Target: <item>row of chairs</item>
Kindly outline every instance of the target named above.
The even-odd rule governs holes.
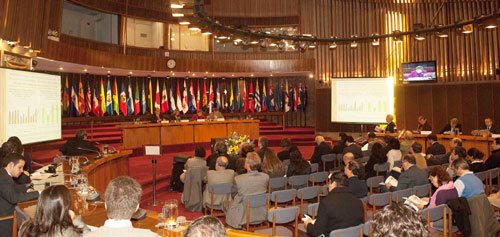
[[[480,172],[475,173],[476,177],[478,177],[484,184],[485,182],[485,191],[486,195],[488,195],[492,192],[493,188],[493,179],[496,178],[497,178],[497,182],[500,181],[500,168],[494,168],[492,169]]]

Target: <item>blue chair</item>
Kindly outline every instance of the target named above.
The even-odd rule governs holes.
[[[296,196],[299,198],[300,198],[300,213],[302,216],[304,208],[304,200],[309,200],[314,198],[318,198],[317,199],[318,204],[320,201],[320,192],[321,187],[319,186],[314,186],[312,187],[308,187],[302,188],[297,190]]]
[[[322,183],[327,181],[329,173],[325,171],[324,172],[320,172],[312,173],[309,175],[309,179],[312,183],[312,186],[315,186],[316,183]]]
[[[268,211],[268,221],[272,223],[272,228],[263,229],[253,231],[256,233],[262,234],[266,234],[270,236],[298,236],[298,220],[299,208],[295,206],[292,207],[280,208]],[[292,222],[294,220],[294,232],[284,226],[280,226],[276,227],[276,224],[284,224]]]
[[[387,161],[386,163],[380,164],[375,164],[373,168],[374,170],[375,172],[376,170],[376,175],[379,176],[379,172],[387,172],[389,169],[390,165]]]
[[[224,212],[222,212],[222,205],[214,205],[213,203],[214,199],[214,195],[216,195],[231,194],[232,190],[233,183],[223,183],[221,184],[213,184],[208,186],[207,188],[208,192],[210,195],[210,205],[208,206],[205,205],[206,208],[210,207],[210,215],[215,216],[224,216]],[[214,210],[221,211],[219,212],[214,212]],[[206,213],[207,209],[205,209]]]
[[[372,236],[372,228],[371,221],[368,221],[364,223],[363,228],[363,234],[366,236]]]
[[[295,175],[288,178],[288,184],[292,185],[291,186],[291,189],[298,189],[303,187],[308,186],[308,181],[309,175]]]
[[[497,184],[499,179],[500,181],[500,168],[494,168],[489,170],[489,184],[490,190],[487,192],[491,194],[493,187],[493,179],[496,178],[497,178]]]
[[[392,194],[389,192],[385,192],[387,193],[382,193],[370,195],[367,202],[369,204],[372,206],[372,219],[373,219],[376,213],[376,207],[380,207],[385,206],[391,203],[392,201]]]
[[[252,218],[253,216],[251,211],[252,209],[250,208],[256,208],[266,206],[266,210],[270,209],[269,208],[269,196],[268,192],[263,194],[251,195],[244,196],[243,199],[243,203],[246,203],[246,213],[247,211],[246,220],[246,230],[248,231],[252,231],[256,228],[253,228],[249,225],[256,225],[261,224],[266,220],[260,220],[251,222],[250,220],[252,219],[256,219],[257,218]],[[265,226],[265,228],[269,228],[269,223]]]
[[[451,232],[458,232],[458,228],[456,226],[452,226],[451,231],[449,228],[450,221],[452,221],[451,210],[446,204],[442,204],[431,208],[426,208],[417,212],[427,221],[428,228],[430,228],[430,222],[435,222],[432,228],[438,231],[443,232],[446,237],[448,231],[451,237]]]
[[[430,197],[431,195],[431,185],[430,183],[428,184],[420,185],[413,187],[413,194],[414,192],[416,196],[421,197]]]
[[[392,192],[392,200],[393,200],[397,203],[401,203],[405,201],[405,200],[402,198],[411,196],[413,192],[413,189],[411,188],[407,188],[409,189],[400,190]]]
[[[311,163],[310,165],[311,169],[311,173],[313,173],[318,172],[319,166],[319,164],[317,163]]]
[[[369,188],[370,194],[373,194],[373,189],[382,186],[379,184],[384,182],[384,177],[382,176],[374,176],[376,177],[371,177],[366,180],[367,185]]]
[[[359,225],[347,228],[334,230],[335,231],[330,232],[329,236],[332,237],[347,237],[362,236],[363,234],[363,230],[364,224],[361,224]]]
[[[288,181],[286,177],[278,177],[274,178],[270,178],[269,181],[268,192],[270,193],[273,191],[287,189],[287,183]]]
[[[278,207],[278,204],[287,203],[291,201],[292,201],[294,206],[295,206],[295,204],[296,190],[292,189],[287,189],[289,190],[284,190],[276,191],[272,192],[270,196],[270,200],[274,202],[275,209],[276,208]]]
[[[326,171],[326,165],[327,161],[329,163],[333,162],[333,167],[335,167],[335,162],[337,155],[335,154],[325,154],[327,155],[323,155],[322,154],[321,159],[323,163],[323,171]]]
[[[321,195],[325,195],[324,196],[328,195],[329,191],[329,184],[324,184],[326,185],[321,186]]]
[[[311,216],[313,220],[314,219],[315,219],[318,212],[319,204],[320,203],[311,203],[313,204],[309,204],[307,208],[307,214]],[[304,233],[307,233],[307,231],[304,225],[304,223],[299,223],[298,226],[298,230]]]

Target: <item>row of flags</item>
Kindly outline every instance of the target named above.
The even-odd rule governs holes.
[[[177,80],[176,85],[168,76],[165,80],[158,79],[154,81],[150,78],[131,80],[130,76],[127,84],[123,79],[119,90],[117,78],[106,77],[94,80],[86,80],[82,84],[82,78],[71,80],[66,76],[63,89],[63,110],[73,116],[90,115],[101,116],[151,114],[157,109],[162,113],[170,113],[177,109],[183,113],[192,113],[202,110],[210,113],[216,109],[227,112],[235,111],[248,112],[282,111],[286,112],[295,111],[305,111],[307,104],[307,87],[301,82],[292,83],[287,80],[276,83],[274,89],[271,82],[266,89],[266,83],[262,80],[259,87],[259,80],[255,79],[255,91],[253,80],[230,80],[228,92],[227,83],[222,93],[219,80],[209,80],[193,79]],[[171,81],[170,88],[166,87],[167,81]],[[196,83],[196,91],[192,85]],[[71,86],[68,81],[72,81]]]

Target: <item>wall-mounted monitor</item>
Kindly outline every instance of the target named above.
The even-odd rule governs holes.
[[[423,62],[410,62],[402,63],[403,78],[403,82],[433,82],[437,81],[436,68],[436,61],[425,61]]]

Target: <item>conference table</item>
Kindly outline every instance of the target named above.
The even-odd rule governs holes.
[[[146,145],[172,145],[192,143],[197,143],[210,142],[212,138],[221,138],[229,136],[235,132],[239,135],[247,135],[252,139],[257,139],[259,136],[259,120],[225,120],[223,121],[195,121],[160,123],[131,123],[118,125],[116,126],[122,129],[123,149],[130,149],[141,148]]]
[[[481,136],[463,135],[453,136],[455,135],[448,135],[438,134],[437,137],[439,143],[445,146],[447,152],[450,152],[450,147],[449,145],[451,140],[456,137],[462,139],[462,146],[467,150],[471,148],[476,148],[485,154],[483,159],[486,160],[491,153],[491,144],[494,140],[494,138]],[[429,145],[427,139],[428,135],[420,134],[413,134],[414,141],[420,143],[423,148],[424,153]],[[376,133],[377,137],[383,137],[387,135],[401,139],[405,139],[403,134],[400,138],[398,133]]]

